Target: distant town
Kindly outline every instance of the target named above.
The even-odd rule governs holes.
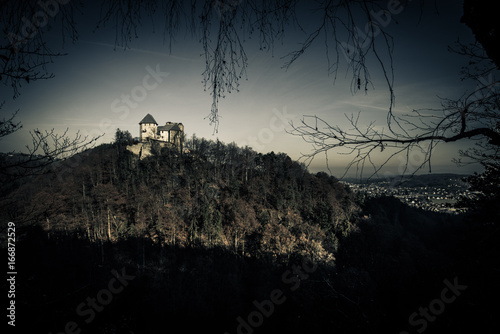
[[[467,175],[449,174],[430,174],[428,175],[416,175],[412,177],[383,179],[374,179],[367,182],[363,182],[355,179],[347,179],[343,182],[348,185],[354,192],[360,192],[372,197],[383,196],[394,196],[410,206],[430,211],[437,212],[456,214],[463,212],[463,210],[453,206],[462,197],[468,198],[472,195],[468,188],[468,184],[462,180]]]

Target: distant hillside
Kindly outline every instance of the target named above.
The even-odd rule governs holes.
[[[393,176],[385,178],[374,178],[367,181],[354,178],[347,178],[345,179],[347,182],[359,184],[360,183],[365,183],[369,184],[376,183],[390,183],[396,185],[402,185],[406,187],[420,187],[424,186],[439,187],[446,187],[447,185],[458,184],[465,184],[466,183],[462,180],[469,175],[464,174],[442,173],[438,173],[434,174],[425,174],[409,176]]]

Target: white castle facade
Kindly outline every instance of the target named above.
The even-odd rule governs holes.
[[[140,128],[139,139],[141,143],[152,141],[156,141],[169,143],[181,149],[182,149],[184,138],[184,127],[182,123],[165,122],[167,123],[163,126],[159,126],[155,119],[151,114],[147,114],[139,123]]]
[[[141,159],[151,155],[152,144],[156,143],[163,147],[168,146],[176,149],[180,152],[183,152],[184,138],[184,127],[182,123],[165,122],[167,124],[160,126],[159,125],[151,114],[147,114],[139,123],[139,143],[137,144],[127,146],[128,150],[137,155]]]

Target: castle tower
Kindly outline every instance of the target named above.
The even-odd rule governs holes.
[[[143,142],[147,141],[149,139],[156,139],[158,124],[151,114],[148,113],[139,123],[140,127],[140,141]]]

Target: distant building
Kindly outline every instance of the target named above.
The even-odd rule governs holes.
[[[184,138],[184,127],[182,123],[165,122],[167,123],[162,126],[158,126],[158,124],[152,115],[148,113],[139,123],[140,127],[140,132],[139,136],[140,142],[145,143],[143,142],[157,141],[163,143],[169,143],[182,150]]]

